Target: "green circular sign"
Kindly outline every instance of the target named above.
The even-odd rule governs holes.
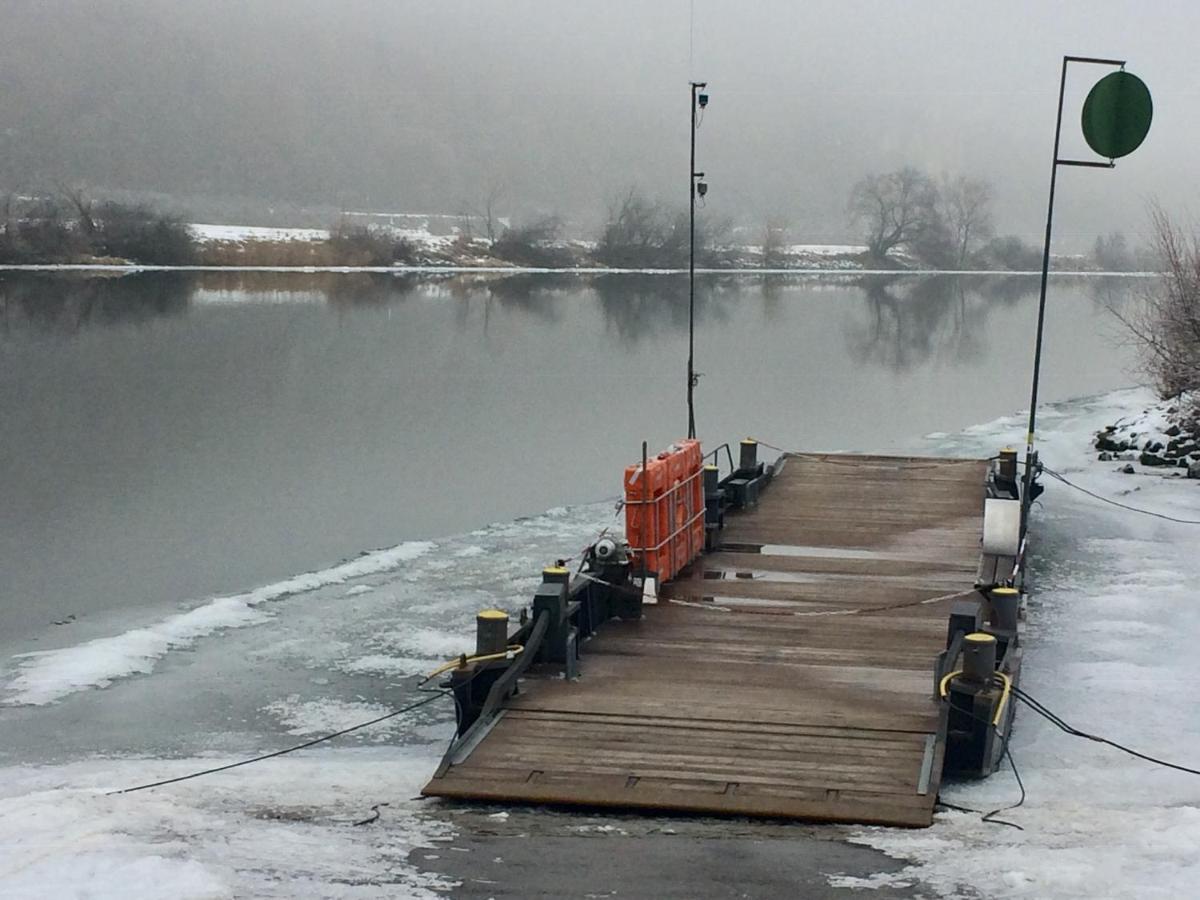
[[[1122,70],[1107,75],[1094,85],[1084,103],[1082,114],[1082,129],[1088,145],[1099,155],[1113,159],[1125,156],[1137,149],[1147,135],[1153,115],[1153,103],[1146,85],[1136,76]]]

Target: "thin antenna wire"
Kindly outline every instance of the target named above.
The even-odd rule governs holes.
[[[693,60],[694,54],[694,0],[689,0],[689,47],[688,70],[689,80],[693,80],[694,72],[694,64]]]

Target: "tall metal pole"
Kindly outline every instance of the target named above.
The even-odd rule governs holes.
[[[696,101],[697,83],[690,82],[690,142],[689,187],[690,194],[689,217],[689,347],[687,367],[688,438],[694,438],[696,434],[693,393],[695,384],[694,368],[695,260],[695,225],[696,179],[695,157],[697,110]]]
[[[1022,498],[1022,534],[1025,530],[1032,500],[1033,466],[1037,406],[1047,290],[1052,233],[1052,224],[1057,172],[1060,165],[1095,168],[1113,168],[1114,163],[1111,159],[1107,162],[1087,161],[1060,158],[1059,154],[1067,68],[1070,62],[1124,67],[1126,61],[1068,55],[1063,57],[1058,101],[1053,155],[1042,263],[1033,371]]]
[[[1068,57],[1063,57],[1058,102],[1047,215],[1043,253],[1035,345],[1029,421],[1027,432],[1027,450],[1025,464],[1024,489],[1022,493],[1022,528],[1029,511],[1033,478],[1033,456],[1036,422],[1036,415],[1045,312],[1052,229],[1052,222],[1060,142]]]

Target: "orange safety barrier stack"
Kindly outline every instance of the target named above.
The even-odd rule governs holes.
[[[657,576],[660,583],[670,580],[699,555],[704,545],[703,457],[699,440],[682,440],[656,457],[647,460],[644,474],[641,463],[626,467],[624,479],[626,534],[634,559],[634,572],[644,571]]]

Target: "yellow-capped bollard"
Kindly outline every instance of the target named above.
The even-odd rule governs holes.
[[[497,609],[485,609],[478,613],[476,620],[477,629],[476,656],[488,656],[506,652],[508,644],[508,630],[509,616],[505,611]]]
[[[564,566],[559,566],[548,566],[543,569],[543,582],[565,584],[569,583],[570,577],[569,569]]]
[[[1018,589],[1010,587],[999,587],[991,589],[988,594],[991,610],[991,623],[996,630],[1016,633],[1018,625],[1018,614],[1020,598],[1020,593]]]
[[[995,672],[997,644],[994,636],[981,632],[975,632],[965,636],[963,644],[963,666],[962,677],[967,680],[985,684],[990,683]]]

